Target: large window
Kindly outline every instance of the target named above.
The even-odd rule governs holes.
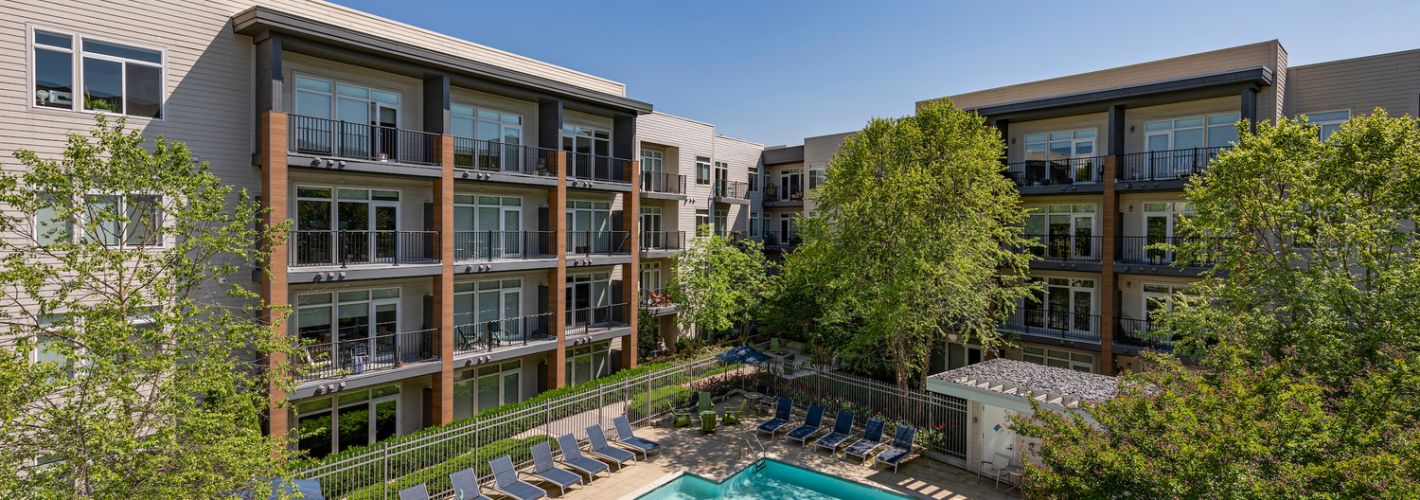
[[[779,181],[779,200],[797,200],[802,198],[803,172],[799,169],[785,169],[781,171]]]
[[[528,324],[517,319],[521,317],[523,291],[521,278],[508,279],[456,283],[454,289],[454,324],[456,328],[456,349],[463,350],[498,342],[523,340],[530,332],[524,328],[537,328],[537,324]]]
[[[566,370],[569,386],[589,381],[596,378],[609,375],[611,371],[609,356],[609,342],[573,348],[569,348],[566,359]]]
[[[523,243],[522,201],[521,197],[456,194],[454,198],[455,258],[461,260],[472,258],[517,258],[523,254]]]
[[[823,163],[817,163],[809,165],[808,169],[808,189],[811,190],[815,189],[826,180],[826,165]]]
[[[390,385],[370,390],[364,390],[306,400],[296,404],[297,425],[299,429],[299,449],[307,452],[315,459],[353,447],[366,445],[395,436],[398,432],[399,386]]]
[[[1087,260],[1097,256],[1099,244],[1094,236],[1096,206],[1092,204],[1031,205],[1025,228],[1026,236],[1036,239],[1045,247],[1042,256],[1055,260]]]
[[[50,108],[102,112],[152,118],[163,118],[164,56],[162,51],[103,41],[89,37],[36,29],[32,32],[34,53],[31,79],[35,106]],[[75,99],[76,81],[80,84],[80,99]]]
[[[617,244],[611,231],[611,202],[605,201],[567,200],[565,213],[567,233],[567,250],[573,253],[608,252]]]
[[[643,174],[642,189],[654,192],[668,192],[670,180],[664,174],[664,155],[662,151],[642,147],[641,153],[640,168]]]
[[[1321,140],[1325,141],[1334,133],[1338,130],[1343,123],[1350,119],[1351,115],[1350,110],[1333,111],[1313,113],[1305,113],[1298,116],[1308,123],[1319,126],[1319,133]]]
[[[74,221],[60,215],[67,209],[59,200],[44,194],[41,206],[34,216],[34,235],[37,243],[46,246],[74,241],[76,222],[83,228],[82,240],[109,246],[159,246],[163,244],[160,230],[162,222],[161,197],[155,195],[133,194],[122,195],[110,194],[90,194],[83,198],[84,205],[79,215],[81,221]]]
[[[696,159],[696,183],[700,185],[706,185],[710,184],[711,176],[711,168],[710,159],[707,157],[698,157]]]
[[[454,376],[454,392],[453,399],[455,420],[467,418],[505,404],[516,403],[522,399],[522,370],[521,361],[515,360],[494,365],[456,372]]]
[[[1098,333],[1098,320],[1096,316],[1095,289],[1095,279],[1061,278],[1051,277],[1044,279],[1044,288],[1034,293],[1035,298],[1024,305],[1025,322],[1026,326],[1084,333]]]
[[[980,346],[955,343],[946,343],[947,355],[947,364],[946,369],[950,370],[979,363],[983,361],[983,351]]]
[[[1033,363],[1059,368],[1063,368],[1090,373],[1094,373],[1094,359],[1092,355],[1039,347],[1025,346],[1022,350],[1022,360]]]
[[[399,220],[400,190],[347,187],[298,185],[295,190],[296,197],[295,228],[290,237],[295,248],[294,265],[349,263],[392,262],[396,260],[401,249],[396,244]]]
[[[612,286],[609,272],[595,273],[569,274],[565,285],[566,325],[572,327],[606,325],[617,319],[612,303]]]
[[[1049,172],[1026,172],[1031,178],[1040,179],[1048,178],[1057,183],[1066,181],[1081,182],[1095,182],[1095,164],[1091,161],[1068,161],[1074,159],[1095,157],[1097,153],[1096,142],[1097,130],[1092,128],[1029,134],[1024,137],[1024,155],[1029,168],[1049,169]]]
[[[296,335],[306,348],[304,362],[315,366],[359,373],[367,367],[376,365],[391,366],[396,363],[398,341],[395,336],[399,331],[400,287],[298,294],[296,304]]]
[[[563,150],[569,153],[567,171],[574,177],[604,177],[610,175],[611,140],[612,136],[610,131],[595,127],[568,123],[563,126]]]
[[[1146,139],[1146,150],[1152,152],[1156,151],[1177,150],[1197,148],[1219,148],[1228,146],[1238,140],[1235,124],[1240,118],[1240,113],[1232,112],[1165,120],[1153,121],[1145,123]]]
[[[701,233],[702,227],[710,225],[710,217],[708,209],[697,209],[695,212],[695,236],[703,236]]]

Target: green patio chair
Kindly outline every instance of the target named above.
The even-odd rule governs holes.
[[[741,417],[746,407],[748,400],[742,400],[738,409],[726,409],[720,422],[725,425],[737,425],[741,423]]]
[[[700,416],[702,433],[714,433],[717,425],[717,415],[712,411],[710,412],[702,413]]]
[[[708,391],[700,391],[697,398],[699,416],[701,423],[701,431],[705,433],[710,433],[715,432],[718,415],[714,409],[712,397]]]
[[[770,339],[769,346],[769,350],[771,354],[780,354],[780,348],[779,339],[776,337]]]

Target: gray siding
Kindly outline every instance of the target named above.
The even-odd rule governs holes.
[[[1288,92],[1289,101],[1285,113],[1289,116],[1300,114],[1349,109],[1354,116],[1368,113],[1376,107],[1385,108],[1391,116],[1420,115],[1420,50],[1407,51],[1296,67],[1291,69],[1292,82]]]

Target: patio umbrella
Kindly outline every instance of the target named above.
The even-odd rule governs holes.
[[[716,355],[718,359],[726,363],[745,363],[757,365],[769,360],[770,359],[768,355],[747,345],[741,345],[734,348]]]

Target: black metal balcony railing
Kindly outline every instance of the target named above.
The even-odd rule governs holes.
[[[1104,174],[1104,157],[1100,156],[1046,160],[1031,160],[1009,163],[1005,174],[1019,186],[1035,186],[1064,185],[1101,182]]]
[[[1210,243],[1210,247],[1217,244],[1216,238],[1190,237],[1176,237],[1149,236],[1129,237],[1122,236],[1117,238],[1116,260],[1121,263],[1156,265],[1173,265],[1182,258],[1178,251],[1161,248],[1149,248],[1154,246],[1170,245],[1176,248],[1181,248],[1201,241]],[[1210,266],[1215,264],[1216,258],[1211,255],[1187,262],[1186,266]]]
[[[1037,308],[1026,308],[1017,311],[1007,322],[1005,328],[1027,334],[1074,340],[1096,341],[1100,340],[1100,316],[1092,314],[1080,314],[1069,310],[1053,311]]]
[[[364,373],[370,371],[397,368],[407,363],[438,359],[435,330],[431,329],[394,333],[384,333],[370,336],[367,324],[356,327],[339,329],[341,341],[321,341],[302,347],[302,359],[295,360],[294,366],[297,371],[297,379],[302,382]],[[331,339],[330,330],[320,331],[301,331],[303,338]]]
[[[607,182],[622,183],[630,183],[629,167],[632,160],[592,154],[568,152],[567,157],[568,162],[567,171],[568,178]]]
[[[787,232],[771,231],[764,232],[763,239],[765,246],[778,247],[782,247],[795,246],[800,243],[799,230],[795,229]]]
[[[680,175],[656,172],[641,172],[641,191],[672,194],[684,194],[686,191],[686,176]]]
[[[1171,339],[1163,338],[1153,332],[1151,320],[1141,320],[1120,316],[1118,322],[1114,340],[1122,344],[1148,348],[1163,349],[1169,348],[1173,345]]]
[[[523,145],[456,137],[454,141],[454,167],[489,172],[496,172],[548,177],[555,176],[554,158],[558,154],[557,150]]]
[[[682,250],[686,248],[686,233],[683,231],[641,231],[641,237],[640,248],[643,250]]]
[[[585,335],[590,334],[592,329],[608,328],[627,325],[626,315],[627,303],[619,303],[610,305],[581,308],[569,308],[566,312],[566,327],[568,335]]]
[[[456,231],[454,235],[454,257],[456,262],[479,261],[488,261],[504,259],[530,259],[550,257],[553,253],[554,232],[550,231]]]
[[[666,307],[672,305],[668,289],[664,287],[659,287],[655,288],[643,288],[640,290],[641,300],[641,305],[648,307]]]
[[[570,231],[566,232],[567,240],[567,254],[572,255],[602,255],[625,254],[630,253],[631,249],[630,235],[629,231]]]
[[[439,249],[439,233],[435,231],[330,230],[295,230],[290,233],[288,266],[293,267],[316,266],[344,266],[352,264],[384,264],[435,263],[440,262]]]
[[[423,132],[369,124],[291,114],[288,126],[288,150],[296,153],[365,160],[431,165],[436,165],[442,140],[440,135]]]
[[[1227,147],[1198,147],[1200,148],[1180,149],[1124,154],[1121,158],[1118,179],[1130,181],[1154,181],[1183,179],[1201,173],[1212,160]]]
[[[500,347],[523,345],[533,342],[552,340],[550,329],[553,312],[544,312],[535,314],[463,324],[454,327],[454,353],[459,354],[470,352],[490,351]]]
[[[735,181],[717,181],[713,186],[713,192],[715,197],[722,198],[732,198],[741,199],[748,198],[748,183]]]
[[[1031,252],[1042,260],[1057,262],[1099,262],[1101,258],[1101,236],[1073,235],[1026,235],[1026,237],[1038,241],[1042,246],[1033,248]]]

